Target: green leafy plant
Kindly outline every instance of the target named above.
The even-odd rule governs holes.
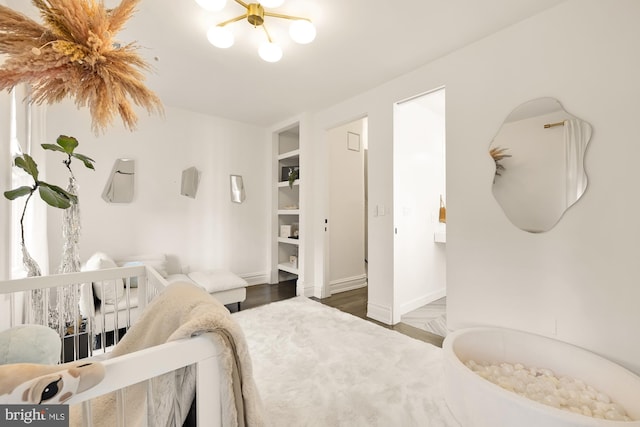
[[[299,178],[299,170],[293,168],[289,168],[288,180],[289,186],[290,188],[294,188],[293,187],[295,180]]]
[[[67,158],[63,162],[73,178],[73,173],[70,166],[73,158],[75,158],[83,162],[84,166],[95,171],[94,165],[95,161],[87,156],[74,152],[77,147],[78,147],[79,143],[76,138],[64,135],[60,135],[57,139],[55,144],[40,144],[46,150],[56,151],[61,152],[67,155]]]
[[[79,250],[80,228],[80,212],[77,199],[68,209],[64,210],[62,221],[63,251],[58,272],[62,273],[75,272],[80,271],[80,255]],[[95,170],[94,165],[94,160],[82,154],[74,152],[79,144],[76,138],[64,135],[60,135],[57,139],[55,144],[42,144],[43,149],[62,153],[65,157],[63,163],[69,171],[69,181],[66,191],[78,197],[78,189],[73,171],[71,167],[71,163],[74,158],[80,160],[88,169]],[[72,322],[74,318],[70,317],[65,320]],[[68,313],[72,313],[72,307],[69,307]]]
[[[78,202],[76,196],[55,185],[39,180],[39,173],[37,164],[30,155],[24,154],[15,158],[14,165],[22,169],[32,178],[34,182],[32,186],[23,186],[4,192],[4,197],[12,201],[23,196],[27,196],[20,220],[21,234],[21,241],[23,249],[23,257],[25,249],[24,228],[24,219],[28,204],[36,190],[41,198],[45,203],[51,206],[62,209],[68,209],[72,203]]]

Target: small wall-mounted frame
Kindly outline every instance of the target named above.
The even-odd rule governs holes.
[[[360,152],[360,134],[355,133],[351,132],[347,132],[347,146],[348,150]]]
[[[200,178],[200,172],[195,167],[191,167],[182,171],[181,188],[181,195],[195,199],[198,189]]]
[[[246,197],[244,185],[242,176],[238,175],[230,175],[230,189],[231,201],[234,203],[242,203]]]
[[[133,201],[134,193],[135,161],[132,159],[117,159],[115,162],[106,185],[102,194],[102,198],[109,203],[129,203]]]

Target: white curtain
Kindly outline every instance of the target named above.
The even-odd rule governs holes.
[[[12,176],[11,166],[12,162],[10,148],[10,119],[11,97],[5,90],[0,93],[0,193],[12,188],[11,176]],[[0,280],[5,280],[11,278],[11,202],[0,195]]]
[[[587,123],[578,119],[569,119],[564,122],[565,157],[566,169],[566,206],[568,207],[575,203],[585,190],[587,185],[587,177],[584,168],[584,158],[587,146],[592,134],[591,126]]]

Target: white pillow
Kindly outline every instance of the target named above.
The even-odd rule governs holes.
[[[131,261],[129,262],[125,262],[120,265],[123,267],[141,266],[144,265],[142,262],[136,261]],[[129,283],[131,288],[137,288],[138,286],[138,277],[136,276],[132,276],[134,277],[130,277]],[[125,281],[125,285],[126,287],[126,283]]]
[[[58,364],[60,360],[61,348],[61,340],[58,334],[47,326],[27,324],[29,325],[19,325],[0,332],[0,364],[29,363],[52,365]]]
[[[124,295],[124,286],[122,280],[108,280],[106,281],[93,283],[93,291],[96,297],[107,304],[115,304],[116,299],[121,300]],[[87,261],[83,270],[86,271],[92,271],[113,268],[117,268],[117,264],[108,255],[98,252],[93,255]]]
[[[187,275],[192,280],[199,286],[205,289],[208,293],[212,293],[249,286],[248,285],[247,281],[241,278],[230,271],[218,269],[219,270],[213,270],[201,272],[192,272]]]

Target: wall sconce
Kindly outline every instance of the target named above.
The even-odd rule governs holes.
[[[195,199],[198,189],[200,178],[200,172],[195,167],[191,167],[182,171],[181,190],[181,195]]]
[[[235,203],[241,203],[245,200],[246,196],[242,176],[238,175],[230,175],[230,189],[231,201]]]
[[[117,159],[115,162],[104,190],[101,197],[108,203],[129,203],[133,201],[134,193],[135,160],[132,159]]]

